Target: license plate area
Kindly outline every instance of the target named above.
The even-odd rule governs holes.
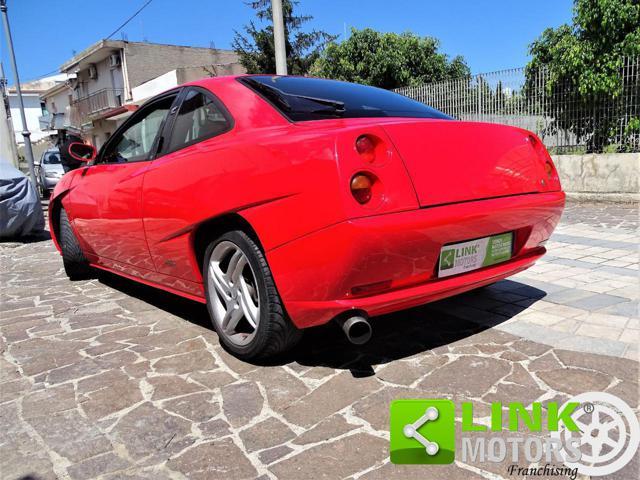
[[[512,257],[513,245],[513,232],[508,232],[502,234],[446,245],[441,248],[438,265],[438,278],[450,276],[476,270],[480,268],[497,264],[508,260]]]

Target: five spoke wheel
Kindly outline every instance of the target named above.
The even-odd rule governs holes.
[[[220,338],[220,342],[226,349],[242,359],[249,360],[274,356],[291,348],[300,340],[303,332],[295,327],[287,316],[272,275],[263,252],[254,239],[242,230],[231,230],[221,235],[210,243],[204,253],[202,268],[207,305],[213,325]]]
[[[212,312],[219,331],[232,343],[239,346],[248,344],[255,337],[260,319],[260,301],[257,284],[256,277],[246,256],[239,246],[230,241],[226,240],[217,244],[211,254],[208,267],[207,280],[210,293],[211,291]]]

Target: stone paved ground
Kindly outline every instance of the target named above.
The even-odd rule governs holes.
[[[637,206],[571,204],[549,246],[550,254],[534,268],[500,284],[450,300],[373,320],[374,339],[359,349],[348,344],[333,325],[308,332],[299,349],[273,365],[253,365],[237,361],[220,347],[202,306],[107,275],[91,281],[69,282],[63,274],[61,261],[49,240],[23,244],[0,244],[2,312],[0,322],[0,471],[2,479],[125,479],[348,478],[367,479],[443,478],[454,479],[508,478],[505,464],[481,463],[423,467],[388,464],[388,411],[390,399],[442,397],[474,401],[478,417],[486,417],[490,401],[562,401],[582,391],[607,391],[623,398],[638,412],[638,283]],[[611,478],[638,478],[638,458]]]

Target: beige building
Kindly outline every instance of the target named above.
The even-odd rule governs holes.
[[[135,88],[148,83],[159,77],[163,77],[163,81],[154,83],[167,88],[201,77],[243,73],[244,69],[239,63],[237,54],[233,51],[205,48],[112,40],[102,40],[79,53],[60,67],[61,72],[76,77],[68,81],[64,89],[52,88],[43,95],[47,109],[62,113],[69,103],[68,114],[64,121],[66,128],[79,131],[99,149],[120,124],[141,102],[139,98],[134,99],[133,92]],[[174,75],[165,75],[174,71]]]

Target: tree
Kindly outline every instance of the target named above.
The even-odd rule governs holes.
[[[526,69],[526,79],[525,92],[530,96],[542,94],[544,114],[552,118],[551,131],[565,130],[577,136],[578,140],[585,139],[591,152],[601,150],[615,139],[615,126],[619,124],[624,113],[620,99],[625,87],[622,78],[624,58],[640,55],[640,2],[636,0],[575,0],[574,7],[573,25],[563,25],[555,29],[549,28],[530,46],[531,60]],[[543,73],[548,77],[542,93],[539,89],[539,76]]]
[[[256,0],[246,3],[255,10],[258,21],[268,23],[264,28],[259,28],[253,20],[244,27],[244,34],[235,31],[232,47],[240,57],[240,62],[249,73],[275,73],[276,69],[272,21],[271,0]],[[302,31],[302,26],[314,18],[308,15],[294,15],[294,8],[300,4],[295,0],[282,0],[288,73],[294,75],[305,75],[318,57],[321,50],[325,44],[337,38],[323,31],[315,30],[308,32]]]
[[[409,32],[399,34],[378,32],[372,29],[367,28],[362,30],[352,29],[350,38],[339,43],[331,42],[316,62],[311,71],[313,75],[353,82],[389,89],[405,86],[409,86],[469,76],[470,71],[463,58],[458,56],[449,61],[447,55],[438,52],[439,44],[437,39],[430,37],[421,37]]]

